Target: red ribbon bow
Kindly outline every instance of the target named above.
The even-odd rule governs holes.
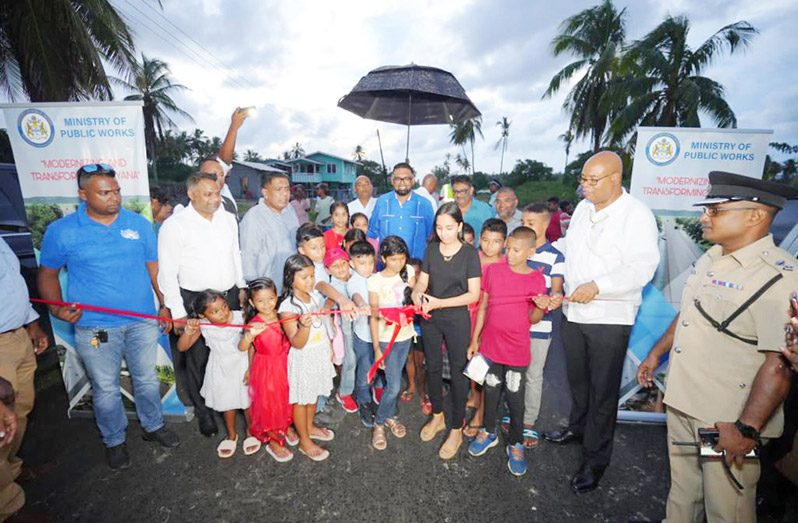
[[[412,324],[414,315],[419,315],[425,319],[430,319],[430,314],[423,312],[421,306],[409,305],[400,307],[380,308],[379,310],[383,318],[389,324],[395,325],[394,327],[391,338],[386,348],[383,352],[382,357],[375,361],[368,373],[367,379],[369,384],[372,382],[380,366],[386,359],[390,353],[397,337],[402,327]]]

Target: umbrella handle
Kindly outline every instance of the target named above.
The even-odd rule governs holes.
[[[409,147],[410,133],[412,110],[412,91],[408,98],[408,122],[407,127],[406,150],[406,162],[409,163]]]

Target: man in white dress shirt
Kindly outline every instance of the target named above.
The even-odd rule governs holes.
[[[576,207],[567,236],[554,245],[565,255],[565,291],[569,301],[564,304],[565,319],[561,333],[565,349],[567,372],[572,395],[572,404],[568,427],[545,433],[544,439],[560,445],[582,441],[581,465],[571,480],[571,489],[578,493],[594,490],[610,461],[615,427],[621,375],[631,329],[641,302],[642,289],[652,278],[659,262],[658,232],[654,216],[645,205],[624,191],[621,185],[622,161],[614,152],[604,151],[592,156],[583,166],[581,183],[586,198]]]
[[[415,192],[429,201],[432,206],[433,212],[437,211],[439,205],[437,189],[438,182],[436,176],[429,172],[423,179],[421,185],[413,192]]]
[[[370,220],[376,201],[373,195],[373,186],[371,181],[366,175],[359,175],[355,181],[354,187],[357,198],[347,204],[350,217],[357,213],[362,213]]]
[[[213,289],[223,293],[232,310],[240,310],[244,284],[236,218],[221,207],[220,189],[213,174],[197,172],[188,177],[187,188],[190,203],[183,212],[174,215],[165,221],[160,230],[158,241],[158,285],[164,297],[164,303],[174,319],[182,319],[202,312],[192,310],[192,303],[196,295],[203,290]],[[176,376],[184,375],[186,389],[192,401],[202,434],[211,438],[217,431],[213,413],[206,405],[200,393],[209,352],[201,337],[188,351],[175,355]],[[175,330],[180,333],[184,325],[176,325]],[[185,355],[182,362],[179,354]]]

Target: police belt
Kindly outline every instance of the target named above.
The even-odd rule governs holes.
[[[752,305],[757,300],[772,286],[781,279],[783,275],[779,273],[767,282],[732,313],[723,322],[719,322],[713,318],[703,309],[698,298],[694,298],[694,304],[699,313],[718,331],[748,344],[757,345],[758,341],[741,337],[728,329],[729,324]]]

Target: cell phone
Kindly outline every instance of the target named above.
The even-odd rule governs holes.
[[[254,115],[256,111],[256,107],[254,106],[250,106],[241,108],[240,107],[240,111],[244,113],[248,117],[250,117]]]
[[[704,458],[713,458],[722,457],[722,453],[714,450],[719,441],[719,431],[714,428],[698,428],[698,434],[700,442],[700,456]],[[744,456],[747,458],[757,458],[757,449],[754,449]]]

